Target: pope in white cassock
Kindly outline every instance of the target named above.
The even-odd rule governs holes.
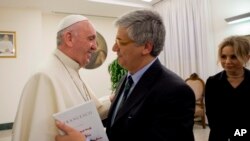
[[[66,17],[59,23],[57,37],[57,48],[44,66],[29,79],[23,90],[16,117],[13,128],[13,132],[12,141],[54,141],[55,137],[58,133],[58,130],[55,125],[55,122],[52,116],[53,114],[64,110],[70,107],[81,104],[86,101],[93,100],[102,119],[104,119],[110,106],[110,102],[101,103],[95,96],[86,84],[81,79],[79,75],[79,69],[84,66],[89,62],[91,55],[97,48],[96,41],[96,32],[92,24],[86,17],[79,15],[71,15]]]

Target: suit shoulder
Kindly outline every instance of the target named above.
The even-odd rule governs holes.
[[[176,84],[174,83],[181,84],[185,84],[184,78],[183,80],[179,75],[178,75],[174,72],[166,68],[163,68],[163,72],[161,78],[170,83]]]

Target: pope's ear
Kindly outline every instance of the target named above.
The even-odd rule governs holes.
[[[152,52],[153,46],[152,42],[148,42],[146,43],[145,43],[143,51],[143,54],[150,54],[151,50]]]
[[[72,41],[73,37],[72,39],[73,36],[71,32],[67,32],[63,34],[65,35],[63,36],[65,44],[70,47],[72,47]]]

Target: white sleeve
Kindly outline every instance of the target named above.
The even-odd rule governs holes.
[[[12,141],[55,141],[55,135],[59,133],[55,125],[52,115],[57,110],[55,94],[55,89],[51,81],[47,76],[38,74],[32,77],[25,86],[23,90],[16,117],[13,128]]]

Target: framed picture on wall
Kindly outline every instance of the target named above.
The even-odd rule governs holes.
[[[10,31],[0,31],[0,58],[15,58],[16,56],[16,32]]]

